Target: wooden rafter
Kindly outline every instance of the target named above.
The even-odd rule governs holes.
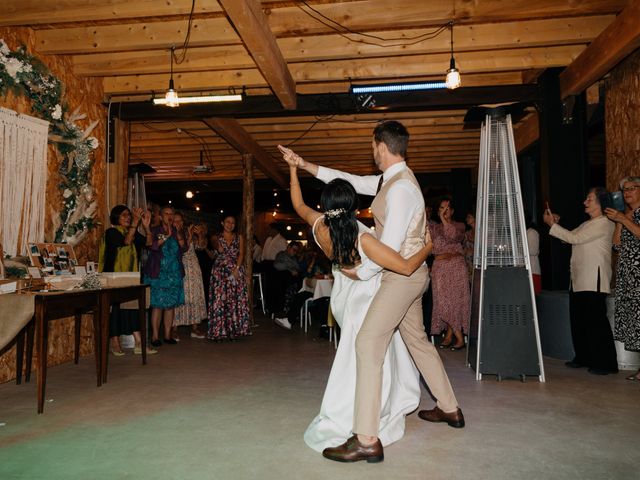
[[[295,83],[270,29],[259,0],[219,0],[224,9],[263,76],[285,109],[294,109],[296,105],[296,98]]]
[[[287,183],[282,173],[272,158],[242,127],[235,119],[207,118],[202,121],[223,138],[234,148],[241,154],[252,154],[257,164],[258,168],[271,178],[283,188]]]
[[[579,93],[601,78],[630,53],[640,47],[640,0],[630,0],[629,4],[611,24],[581,53],[579,57],[560,74],[560,85],[562,98]]]

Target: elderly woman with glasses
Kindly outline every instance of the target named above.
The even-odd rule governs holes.
[[[610,325],[606,313],[606,298],[609,293],[612,273],[611,264],[612,235],[615,227],[603,214],[600,198],[608,192],[603,188],[597,187],[591,189],[583,203],[584,211],[590,218],[573,230],[567,230],[558,224],[559,217],[546,208],[542,219],[550,228],[550,235],[572,245],[569,303],[571,333],[575,356],[572,360],[565,363],[568,367],[574,368],[587,367],[590,374],[602,375],[618,372],[616,352]]]
[[[627,209],[624,213],[608,207],[605,211],[606,216],[616,223],[613,239],[614,246],[619,252],[616,275],[615,300],[615,317],[614,338],[624,344],[625,351],[640,351],[640,176],[625,177],[620,183]],[[633,381],[640,381],[640,370],[626,379]]]

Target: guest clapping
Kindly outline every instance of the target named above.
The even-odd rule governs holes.
[[[170,336],[174,318],[175,307],[184,304],[184,294],[183,283],[184,271],[182,261],[182,254],[186,246],[186,242],[184,238],[173,226],[174,211],[172,207],[167,206],[161,209],[161,224],[151,229],[152,235],[152,242],[148,259],[144,269],[144,281],[151,286],[151,310],[152,344],[156,348],[163,343],[158,339],[161,320],[164,328],[164,344],[174,344],[178,343]]]
[[[559,217],[548,209],[543,214],[543,221],[551,227],[549,234],[572,245],[572,253],[570,262],[571,280],[569,299],[571,331],[575,354],[574,359],[565,363],[572,368],[588,367],[590,373],[602,375],[618,372],[615,347],[609,322],[606,313],[606,297],[610,290],[611,274],[611,251],[614,226],[603,214],[599,198],[607,192],[602,188],[592,188],[583,203],[585,212],[590,218],[575,229],[570,231],[558,225]]]
[[[183,325],[189,325],[191,328],[190,336],[193,338],[205,338],[204,334],[200,333],[199,328],[201,321],[207,318],[206,303],[201,270],[195,250],[193,231],[196,225],[185,226],[183,215],[175,212],[174,217],[174,225],[180,236],[185,239],[186,245],[186,251],[183,256],[182,260],[184,271],[184,291],[185,303],[176,308],[173,326],[172,338],[178,340],[177,327]]]
[[[625,350],[634,351],[640,351],[640,177],[625,177],[620,183],[627,209],[626,214],[610,208],[605,209],[607,217],[617,223],[616,224],[613,242],[619,252],[616,276],[615,301],[615,317],[614,338],[624,344]],[[640,381],[640,369],[635,374],[625,378],[634,381]]]
[[[151,245],[150,214],[139,208],[134,208],[132,213],[126,205],[117,205],[110,211],[110,220],[112,227],[106,230],[100,247],[98,272],[139,272],[139,252],[145,245]],[[111,307],[109,322],[109,334],[111,341],[111,351],[113,355],[118,356],[124,355],[119,342],[119,336],[133,334],[135,341],[134,353],[141,354],[141,340],[138,310],[132,310],[120,309],[120,305],[116,304]],[[143,228],[145,235],[138,233],[137,229],[140,224]],[[148,347],[147,353],[152,354],[158,352]]]

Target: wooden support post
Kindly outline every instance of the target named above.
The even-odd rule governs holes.
[[[246,276],[251,325],[255,325],[253,303],[253,247],[254,225],[254,188],[253,165],[253,154],[242,154],[243,164],[243,227],[245,238],[245,252],[244,261]]]

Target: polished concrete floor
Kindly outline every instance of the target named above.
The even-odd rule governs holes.
[[[212,344],[183,336],[178,346],[167,345],[143,367],[138,356],[110,357],[109,382],[96,389],[93,357],[82,358],[79,365],[70,364],[49,368],[44,415],[37,415],[35,383],[17,386],[13,383],[0,384],[0,479],[436,479],[640,479],[640,414],[640,383],[625,381],[623,373],[603,377],[590,375],[584,370],[568,370],[560,360],[546,359],[547,382],[506,380],[498,383],[493,376],[477,382],[472,371],[464,366],[464,352],[443,352],[443,358],[467,421],[467,427],[460,430],[420,420],[415,413],[408,417],[405,438],[385,450],[385,461],[380,464],[341,464],[328,461],[305,445],[301,435],[318,410],[334,352],[328,341],[295,330],[287,333],[267,320],[259,318],[253,336],[236,343]],[[421,408],[431,408],[433,401],[424,393]]]

